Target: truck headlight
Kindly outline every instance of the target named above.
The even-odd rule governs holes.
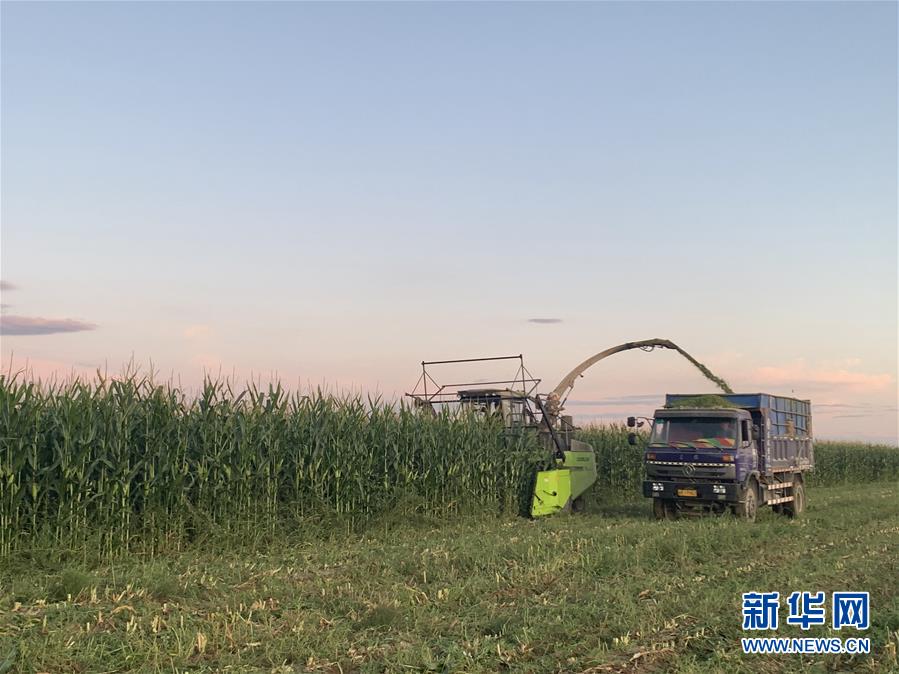
[[[665,486],[661,483],[657,483],[653,482],[652,485],[652,491],[657,492],[663,491]]]
[[[713,488],[713,493],[718,494],[724,494],[726,493],[726,489],[724,485],[713,485],[712,490]]]

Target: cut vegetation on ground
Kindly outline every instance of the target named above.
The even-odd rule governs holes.
[[[131,555],[115,563],[100,563],[75,555],[20,555],[7,562],[0,585],[0,641],[4,656],[15,651],[13,672],[214,671],[255,672],[618,672],[692,672],[897,671],[896,650],[899,645],[899,486],[894,484],[811,489],[808,516],[792,521],[766,512],[754,526],[729,517],[659,523],[649,520],[645,503],[598,507],[587,514],[536,520],[488,517],[408,522],[371,528],[365,535],[309,539],[298,533],[258,540],[252,549],[233,540],[207,541],[205,547],[151,559]],[[742,592],[750,590],[866,590],[872,594],[871,656],[746,656],[739,654]],[[782,627],[778,636],[821,636],[829,630]]]

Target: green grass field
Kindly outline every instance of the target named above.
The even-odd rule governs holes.
[[[111,564],[95,554],[36,551],[12,555],[0,565],[0,659],[0,671],[25,672],[207,671],[240,672],[751,672],[898,671],[899,623],[899,483],[810,488],[807,515],[792,521],[765,511],[754,526],[730,517],[664,522],[650,521],[646,501],[593,506],[587,514],[532,521],[511,517],[387,518],[362,534],[292,531],[239,540],[210,536],[185,551],[147,559],[133,553]],[[872,596],[871,656],[777,656],[740,654],[741,591],[868,590]],[[782,627],[777,636],[799,635],[800,629]],[[830,630],[812,628],[808,635],[828,635]]]

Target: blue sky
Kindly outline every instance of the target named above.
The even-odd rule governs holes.
[[[132,357],[191,383],[209,369],[396,394],[413,385],[420,359],[524,352],[533,371],[552,383],[589,354],[619,342],[656,336],[672,338],[740,387],[789,393],[819,401],[819,433],[895,439],[897,350],[897,9],[894,3],[389,4],[211,3],[2,4],[2,250],[4,363],[28,361],[37,372],[119,366]],[[607,362],[577,385],[583,418],[645,410],[646,400],[670,390],[705,389],[703,380],[673,354],[629,354]],[[559,318],[539,325],[528,318]]]

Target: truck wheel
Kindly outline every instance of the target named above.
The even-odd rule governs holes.
[[[572,500],[571,506],[572,512],[577,513],[581,513],[585,511],[586,505],[585,500],[583,495],[582,495]]]
[[[804,485],[801,476],[795,475],[793,481],[793,486],[790,490],[794,500],[791,502],[784,503],[782,512],[789,517],[794,518],[799,516],[804,512],[806,503],[806,497],[804,489]]]
[[[756,519],[758,506],[757,485],[756,480],[752,479],[748,482],[743,501],[737,504],[735,511],[737,516],[753,523]]]
[[[655,498],[653,500],[653,513],[656,520],[676,519],[676,511],[673,503],[665,499]]]

